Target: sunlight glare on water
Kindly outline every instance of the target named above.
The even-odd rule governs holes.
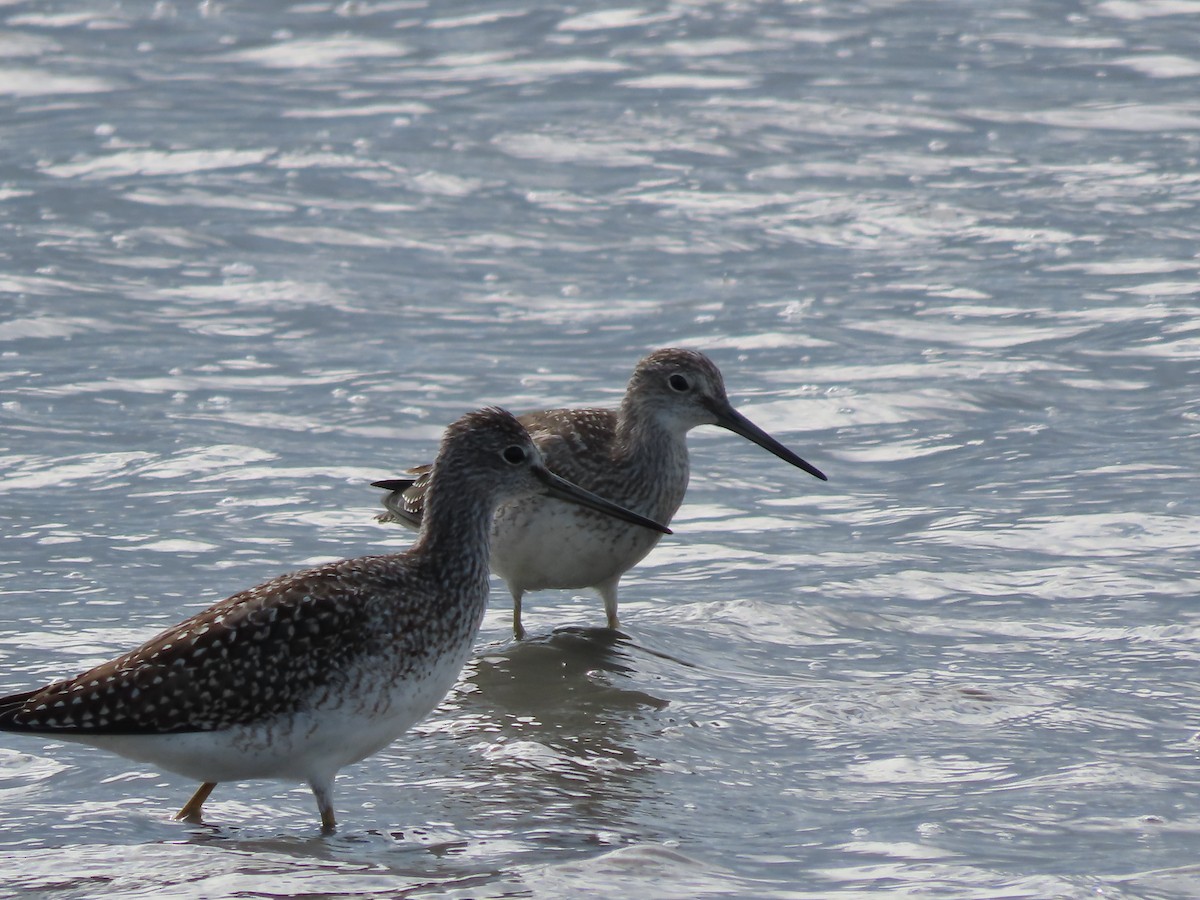
[[[600,601],[553,590],[525,597],[526,643],[510,640],[508,593],[497,583],[474,658],[454,694],[410,734],[338,779],[339,835],[320,839],[306,787],[222,784],[201,828],[171,820],[193,785],[88,748],[6,734],[0,748],[0,885],[27,896],[636,897],[1196,897],[1200,804],[1196,446],[1200,433],[1200,103],[1195,1],[1106,0],[1081,4],[670,2],[619,7],[464,3],[14,3],[0,7],[0,520],[0,691],[15,693],[112,657],[228,593],[318,561],[405,548],[412,535],[377,523],[375,481],[431,459],[444,426],[472,407],[616,406],[635,361],[655,346],[695,346],[715,358],[736,407],[831,476],[821,484],[726,431],[694,432],[691,487],[669,537],[621,582],[623,636],[604,631]]]

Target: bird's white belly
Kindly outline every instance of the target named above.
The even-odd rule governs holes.
[[[642,559],[659,542],[659,533],[556,500],[535,498],[516,505],[502,508],[496,518],[492,536],[491,569],[512,587],[523,591],[551,588],[576,588],[591,587],[615,578]]]

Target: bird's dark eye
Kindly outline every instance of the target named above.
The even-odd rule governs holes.
[[[668,383],[671,389],[677,392],[686,392],[690,390],[691,386],[687,378],[679,374],[673,374],[668,378]]]
[[[502,451],[502,455],[505,461],[511,464],[516,465],[524,462],[527,458],[527,454],[524,448],[513,444]]]

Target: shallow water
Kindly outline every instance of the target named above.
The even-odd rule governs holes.
[[[1200,897],[1197,440],[1200,436],[1200,69],[1194,0],[984,4],[947,2],[578,4],[560,9],[519,3],[63,3],[0,7],[0,691],[15,691],[96,663],[228,593],[312,562],[406,546],[409,534],[376,524],[374,480],[431,457],[443,426],[470,407],[615,403],[636,359],[653,346],[697,346],[719,362],[736,405],[830,475],[822,485],[724,431],[693,434],[693,482],[670,537],[622,582],[623,636],[604,631],[599,601],[556,591],[526,597],[527,644],[509,640],[507,595],[500,584],[460,690],[412,734],[339,778],[340,834],[319,839],[308,790],[259,782],[217,790],[204,828],[171,821],[193,786],[94,750],[8,736],[0,749],[0,884],[29,896],[632,897]]]

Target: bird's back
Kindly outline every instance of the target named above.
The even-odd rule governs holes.
[[[551,471],[590,490],[599,490],[607,474],[613,470],[617,449],[617,433],[618,417],[616,411],[596,408],[542,410],[520,416],[519,421],[529,432]]]
[[[611,456],[615,449],[618,417],[615,411],[596,408],[575,409],[561,408],[527,413],[518,417],[518,421],[526,428],[551,471],[589,490],[600,491],[611,466]],[[426,464],[409,468],[406,473],[410,477],[388,480],[375,483],[390,491],[382,501],[387,511],[377,517],[380,522],[397,522],[412,528],[419,528],[425,507],[425,498],[429,487],[432,465]]]

